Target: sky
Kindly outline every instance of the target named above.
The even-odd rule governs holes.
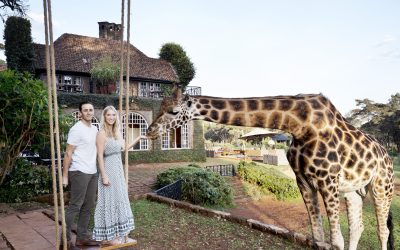
[[[159,50],[164,43],[173,42],[182,46],[196,67],[196,75],[189,86],[201,86],[203,95],[223,97],[251,97],[316,93],[323,93],[344,114],[357,107],[355,100],[367,98],[379,103],[387,103],[391,96],[400,91],[400,1],[391,0],[337,0],[333,1],[311,0],[234,0],[228,1],[216,0],[131,0],[131,43],[148,56],[158,58]],[[58,38],[62,33],[70,33],[94,37],[98,37],[98,21],[121,23],[121,0],[62,0],[52,2],[54,38]],[[28,0],[29,9],[28,16],[32,25],[32,36],[35,43],[44,43],[43,2],[36,0]],[[0,30],[4,31],[4,24],[0,22]]]

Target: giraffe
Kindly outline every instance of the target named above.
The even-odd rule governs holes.
[[[149,127],[147,136],[153,140],[166,131],[180,126],[190,120],[200,119],[216,123],[229,125],[278,129],[290,133],[293,139],[287,154],[288,160],[296,176],[296,181],[307,209],[311,225],[313,238],[316,244],[324,241],[324,234],[318,198],[318,193],[321,195],[330,224],[331,246],[335,249],[344,249],[344,242],[339,223],[339,193],[344,193],[350,232],[349,250],[356,249],[364,227],[362,220],[362,212],[363,198],[370,192],[375,207],[378,227],[378,234],[382,249],[393,248],[392,225],[390,206],[394,190],[393,164],[385,149],[373,138],[348,123],[330,101],[324,96],[320,94],[306,94],[291,96],[281,96],[246,98],[224,98],[204,96],[191,96],[182,94],[182,90],[175,87],[171,97],[165,97],[162,102],[159,115]]]

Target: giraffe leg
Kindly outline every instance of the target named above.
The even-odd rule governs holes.
[[[297,178],[297,183],[306,207],[308,212],[309,218],[311,223],[313,239],[317,242],[324,242],[324,233],[322,224],[322,220],[319,207],[318,199],[318,195],[317,191],[313,188],[310,187],[308,183],[307,183],[303,180]]]
[[[341,232],[339,221],[339,210],[340,206],[339,195],[338,186],[337,188],[336,182],[331,182],[329,186],[320,187],[320,192],[322,196],[325,206],[330,226],[331,244],[333,249],[340,249],[340,250],[344,249],[344,239]]]
[[[387,224],[392,196],[393,191],[389,194],[385,193],[384,187],[374,186],[370,188],[372,189],[372,197],[374,202],[376,215],[377,219],[378,229],[378,234],[381,244],[381,249],[386,250],[389,236],[390,232]],[[378,180],[375,180],[376,183],[382,183]]]
[[[350,235],[349,250],[356,250],[358,242],[364,229],[364,227],[362,219],[362,208],[363,204],[362,197],[355,192],[349,192],[344,195],[346,202],[347,210],[347,214],[349,223]]]

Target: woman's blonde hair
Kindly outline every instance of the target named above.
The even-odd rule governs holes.
[[[106,107],[105,107],[102,113],[100,124],[100,130],[104,130],[106,132],[106,136],[108,137],[112,137],[116,139],[118,139],[120,135],[120,125],[119,116],[117,110],[112,106],[108,106]],[[105,117],[108,111],[112,110],[116,115],[116,119],[113,125],[109,125],[106,121]]]

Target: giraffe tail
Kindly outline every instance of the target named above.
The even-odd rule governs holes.
[[[394,250],[394,236],[393,232],[394,226],[392,216],[392,211],[389,211],[388,217],[387,220],[387,226],[389,230],[389,235],[387,245],[387,249],[390,250]]]

